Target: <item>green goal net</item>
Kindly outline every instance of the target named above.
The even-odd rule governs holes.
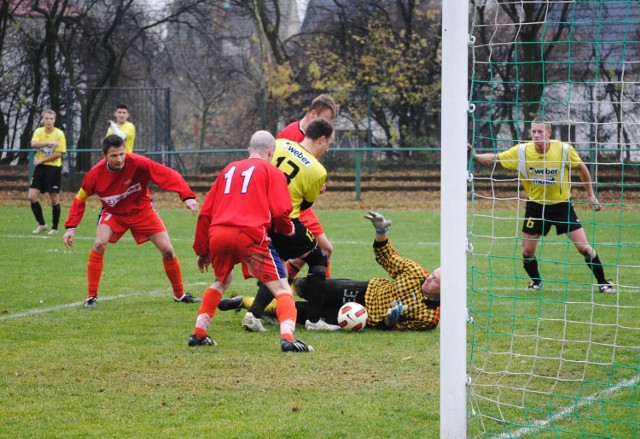
[[[470,200],[468,235],[470,258],[468,352],[468,437],[540,438],[603,437],[627,438],[640,437],[640,4],[639,0],[566,1],[514,1],[491,0],[472,2],[470,51],[472,72],[470,88],[471,141],[477,153],[505,151],[517,143],[530,141],[529,124],[537,116],[553,124],[553,138],[572,144],[590,171],[594,191],[604,209],[592,212],[584,187],[577,175],[572,175],[572,202],[590,243],[597,252],[616,293],[603,294],[585,260],[565,234],[557,235],[555,229],[538,241],[536,255],[544,287],[538,291],[526,291],[530,279],[523,267],[521,231],[527,198],[516,171],[470,163]]]

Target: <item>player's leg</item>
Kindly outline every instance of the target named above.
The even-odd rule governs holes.
[[[276,315],[280,323],[281,345],[281,349],[286,352],[313,352],[314,350],[312,346],[305,343],[294,336],[297,313],[295,301],[285,278],[265,283],[268,289],[273,292],[277,302],[276,311]]]
[[[276,308],[276,315],[280,323],[281,349],[286,352],[312,352],[314,348],[297,339],[294,336],[297,312],[292,292],[287,281],[287,275],[283,261],[273,247],[261,243],[256,245],[243,255],[243,270],[245,277],[251,276],[256,278],[271,292],[277,303]]]
[[[308,319],[310,323],[309,328],[315,324],[320,322],[324,300],[326,277],[327,258],[322,249],[317,244],[310,253],[303,258],[309,267],[308,273],[306,277],[306,288],[305,299],[309,302]]]
[[[59,196],[61,181],[61,167],[50,167],[49,173],[50,175],[50,183],[48,186],[47,190],[49,194],[52,213],[52,228],[48,235],[54,235],[58,233],[58,227],[61,215],[60,194]]]
[[[347,279],[336,279],[332,278],[325,281],[324,286],[323,306],[319,317],[332,326],[337,324],[337,313],[341,306],[349,302],[353,302],[364,303],[364,298],[368,285],[369,281],[362,281]],[[292,287],[297,290],[299,297],[306,298],[308,293],[308,278],[296,279]],[[308,315],[310,306],[308,303],[304,312]],[[300,322],[300,317],[297,321]]]
[[[185,303],[199,303],[201,300],[184,291],[183,279],[181,273],[181,268],[173,247],[170,240],[169,234],[166,230],[148,236],[149,240],[156,246],[162,255],[163,266],[167,277],[171,284],[174,297],[174,301]]]
[[[538,263],[536,255],[537,244],[541,235],[522,233],[521,239],[522,248],[523,266],[531,280],[527,289],[533,291],[540,290],[542,281],[539,270]]]
[[[108,225],[99,223],[96,228],[96,235],[94,243],[89,255],[87,266],[87,286],[88,292],[84,307],[89,308],[94,308],[97,304],[97,299],[100,281],[104,266],[104,256],[107,246],[111,239],[114,233],[112,229]]]
[[[215,346],[216,342],[207,335],[207,330],[213,318],[218,305],[226,289],[231,285],[233,274],[233,263],[230,269],[219,267],[223,274],[223,280],[217,277],[211,285],[204,291],[194,330],[188,341],[188,346],[195,346],[208,345]]]
[[[581,227],[570,232],[568,235],[578,251],[585,258],[585,262],[593,273],[599,286],[600,291],[606,293],[614,293],[615,291],[610,282],[606,280],[603,266],[598,254],[589,244],[584,229]]]
[[[331,278],[330,269],[330,260],[333,252],[333,248],[332,244],[329,240],[324,232],[317,235],[313,234],[317,242],[319,247],[323,250],[327,257],[327,261],[326,278]]]
[[[526,205],[524,223],[523,221],[521,240],[523,263],[524,268],[531,280],[527,289],[529,291],[536,291],[540,290],[542,281],[539,270],[538,263],[536,256],[537,243],[542,233],[547,234],[550,228],[550,223],[543,222],[544,208],[541,204],[529,201]]]
[[[33,231],[33,233],[39,233],[48,229],[42,212],[42,208],[39,199],[43,187],[43,183],[41,172],[41,166],[37,166],[34,171],[34,172],[28,193],[28,198],[32,212],[38,224],[38,226]]]

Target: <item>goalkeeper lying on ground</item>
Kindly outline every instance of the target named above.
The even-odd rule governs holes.
[[[338,330],[337,319],[338,310],[344,303],[356,301],[366,307],[369,315],[367,326],[379,329],[412,330],[428,330],[436,328],[439,322],[440,302],[440,268],[437,268],[430,274],[419,264],[413,260],[402,258],[388,240],[387,232],[392,223],[379,213],[371,211],[364,217],[372,221],[376,234],[373,248],[377,262],[388,272],[392,279],[374,278],[368,281],[360,281],[345,279],[327,279],[322,316],[331,326],[331,330]],[[254,298],[236,296],[222,299],[218,307],[222,311],[234,309],[249,308]],[[296,307],[298,311],[297,322],[304,325],[309,303],[297,300]],[[303,278],[294,280],[293,290],[304,299],[306,282]],[[270,305],[264,310],[267,316],[275,312]]]

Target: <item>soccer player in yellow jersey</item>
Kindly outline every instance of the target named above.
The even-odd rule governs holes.
[[[34,162],[35,167],[28,194],[28,198],[31,204],[31,209],[39,225],[32,232],[36,234],[48,230],[39,201],[40,193],[48,192],[52,210],[52,227],[48,235],[54,235],[58,233],[58,226],[61,212],[60,199],[60,189],[62,172],[62,158],[66,151],[66,140],[64,132],[54,126],[56,119],[56,112],[50,109],[45,109],[42,114],[43,126],[35,130],[31,142],[31,147],[37,149]]]
[[[128,121],[130,114],[126,105],[120,104],[114,113],[115,121],[109,119],[108,122],[109,128],[105,137],[114,134],[122,138],[125,143],[125,152],[129,153],[133,152],[136,133],[136,130],[134,124]]]
[[[519,144],[499,154],[487,153],[470,155],[478,164],[490,166],[499,163],[503,168],[518,171],[523,187],[529,198],[526,204],[524,223],[522,229],[522,245],[523,265],[531,280],[527,290],[536,291],[541,289],[542,282],[536,257],[536,248],[541,235],[547,235],[552,226],[556,227],[557,234],[568,233],[569,238],[583,257],[597,280],[599,291],[603,293],[615,293],[613,285],[606,279],[601,261],[597,253],[588,243],[586,235],[570,201],[571,183],[571,173],[576,171],[587,193],[587,199],[594,211],[602,209],[594,193],[590,172],[571,144],[549,139],[552,133],[551,124],[540,119],[535,119],[531,124],[531,142]]]

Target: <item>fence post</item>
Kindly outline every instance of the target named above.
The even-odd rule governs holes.
[[[359,147],[356,151],[355,160],[355,201],[361,201],[361,181],[362,155],[362,151]]]

